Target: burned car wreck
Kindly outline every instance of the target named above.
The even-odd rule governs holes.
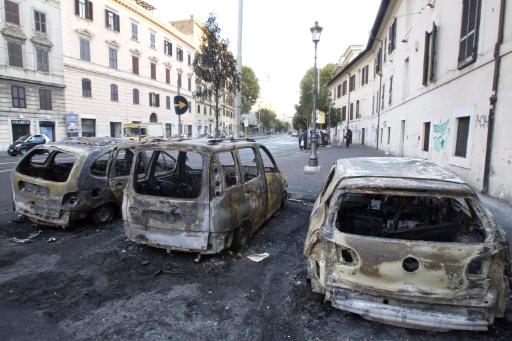
[[[109,138],[71,138],[58,142],[36,146],[21,159],[14,170],[11,176],[14,207],[17,213],[24,216],[35,223],[65,228],[82,219],[90,216],[95,224],[105,224],[110,222],[120,210],[123,189],[129,174],[133,158],[132,143],[124,145],[121,140]],[[108,173],[117,179],[115,183],[110,183]]]
[[[122,211],[126,236],[132,241],[164,249],[208,254],[217,253],[227,248],[238,250],[247,244],[253,234],[280,209],[286,205],[287,196],[286,192],[287,184],[285,177],[278,168],[270,152],[263,146],[249,140],[200,140],[196,141],[179,141],[164,143],[150,143],[138,146],[135,150],[135,162],[124,195]]]
[[[357,314],[367,319],[404,327],[432,330],[486,330],[496,319],[504,316],[508,295],[509,252],[505,234],[496,224],[494,218],[483,206],[474,191],[458,177],[429,161],[398,158],[354,158],[339,160],[331,170],[312,211],[304,252],[308,260],[308,276],[313,292],[325,295],[325,300],[337,308]]]

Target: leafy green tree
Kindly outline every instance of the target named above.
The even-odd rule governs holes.
[[[256,112],[256,116],[257,116],[262,127],[264,131],[267,131],[274,127],[273,126],[273,125],[276,119],[276,114],[273,110],[265,108],[261,108]]]
[[[206,22],[202,28],[203,33],[200,47],[194,58],[193,65],[193,69],[196,76],[196,86],[197,90],[193,97],[197,100],[204,100],[213,97],[215,104],[215,137],[219,137],[219,97],[231,94],[240,89],[240,77],[236,68],[236,61],[233,55],[228,49],[229,41],[220,36],[221,30],[214,15],[211,13]]]
[[[300,83],[300,93],[299,102],[296,106],[296,112],[293,118],[293,125],[295,129],[305,129],[311,123],[313,110],[314,77],[314,69],[312,68],[307,70]],[[334,64],[328,64],[319,70],[319,92],[317,100],[317,110],[328,113],[329,108],[332,106],[332,101],[328,92],[327,83],[334,77]]]
[[[246,113],[250,112],[251,108],[255,103],[259,96],[260,91],[260,87],[256,76],[254,72],[251,68],[247,66],[242,66],[241,89],[241,112]]]

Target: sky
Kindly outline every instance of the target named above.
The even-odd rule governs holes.
[[[371,27],[375,18],[380,1],[374,0],[243,0],[242,62],[253,69],[259,81],[261,90],[259,104],[273,109],[282,118],[293,115],[295,111],[294,106],[299,102],[299,87],[300,81],[308,68],[313,67],[314,61],[314,49],[310,29],[316,21],[323,27],[322,35],[318,44],[318,66],[321,67],[329,63],[336,63],[349,45],[356,44],[366,45]],[[157,8],[155,14],[164,20],[179,20],[189,18],[191,14],[198,20],[204,22],[210,13],[214,13],[221,29],[221,36],[230,40],[230,48],[236,58],[237,52],[238,14],[238,0],[147,0]]]

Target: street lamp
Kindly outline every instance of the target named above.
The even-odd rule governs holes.
[[[311,139],[311,150],[307,167],[305,167],[305,170],[311,172],[317,172],[319,171],[317,151],[316,148],[316,121],[317,123],[316,117],[317,103],[318,87],[317,64],[317,45],[320,39],[321,33],[323,28],[319,26],[317,20],[314,26],[310,30],[312,34],[312,39],[314,43],[315,50],[314,59],[314,82],[313,105]]]

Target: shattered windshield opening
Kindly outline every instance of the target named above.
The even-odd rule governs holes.
[[[66,182],[77,159],[75,155],[68,153],[54,150],[42,149],[35,149],[21,161],[17,168],[17,171],[22,174],[36,178],[40,178],[47,181]]]
[[[140,152],[138,156],[134,179],[134,190],[139,194],[163,197],[168,197],[188,199],[196,198],[200,195],[202,187],[203,165],[203,157],[200,153],[188,151],[183,151],[171,149]]]
[[[471,205],[471,201],[463,198],[451,197],[377,194],[357,193],[343,193],[337,215],[336,228],[341,232],[366,236],[389,238],[395,239],[439,242],[480,243],[486,238],[482,228],[482,223],[475,213]]]

